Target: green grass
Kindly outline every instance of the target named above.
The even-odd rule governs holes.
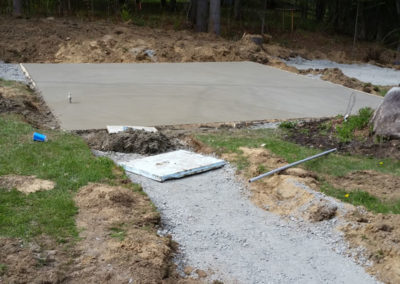
[[[0,263],[0,276],[4,275],[7,271],[7,266],[4,264]]]
[[[354,131],[357,130],[361,130],[365,128],[368,124],[372,116],[373,112],[374,111],[370,108],[362,108],[361,110],[360,108],[358,115],[351,116],[339,126],[336,127],[336,129],[337,135],[340,141],[345,142],[350,142],[354,137]]]
[[[74,217],[77,211],[72,198],[74,193],[81,187],[91,182],[108,182],[114,178],[112,171],[114,166],[112,161],[106,158],[97,158],[93,156],[85,142],[78,136],[58,131],[40,131],[48,135],[49,141],[44,143],[32,141],[32,135],[35,130],[29,125],[20,121],[15,117],[0,117],[0,175],[12,174],[21,175],[35,175],[39,178],[55,181],[56,185],[53,190],[25,195],[15,190],[9,191],[0,189],[0,236],[19,237],[27,239],[43,234],[50,235],[61,241],[77,236],[77,231],[75,226]]]
[[[360,190],[358,191],[347,191],[343,189],[338,189],[334,187],[327,183],[323,183],[321,187],[321,191],[342,201],[350,203],[356,206],[360,206],[361,205],[365,207],[369,210],[376,213],[385,213],[400,214],[400,200],[393,202],[384,202],[372,195],[366,192]]]
[[[126,236],[126,232],[123,228],[119,227],[113,227],[111,228],[110,229],[110,235],[112,238],[116,238],[122,241],[124,240]]]

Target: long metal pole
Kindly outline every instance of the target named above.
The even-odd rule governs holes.
[[[333,149],[329,150],[315,155],[298,161],[276,169],[260,175],[249,180],[250,183],[273,174],[284,170],[297,165],[313,159],[315,159],[333,152],[337,151],[337,147]]]

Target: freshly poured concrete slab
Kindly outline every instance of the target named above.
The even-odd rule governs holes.
[[[149,126],[217,122],[333,116],[339,114],[344,114],[352,91],[356,94],[356,102],[353,112],[365,106],[375,108],[381,103],[382,98],[353,90],[327,82],[310,78],[252,62],[221,62],[217,63],[160,63],[138,64],[24,64],[48,104],[60,121],[62,127],[68,130],[102,128],[106,125],[138,125]],[[70,91],[72,95],[72,104],[68,103],[67,95]]]
[[[157,129],[154,127],[133,126],[132,126],[107,126],[107,130],[109,134],[113,134],[125,131],[129,129],[136,130],[142,130],[148,132],[157,132]]]
[[[162,182],[169,179],[174,179],[207,171],[221,167],[227,163],[223,160],[217,159],[212,157],[206,156],[183,150],[179,150],[171,152],[157,155],[122,163],[121,166],[128,171],[140,175]]]

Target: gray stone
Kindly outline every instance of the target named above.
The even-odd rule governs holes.
[[[394,87],[387,93],[385,97],[383,102],[375,112],[372,119],[373,125],[373,129],[375,134],[380,136],[394,138],[400,138],[400,87]]]

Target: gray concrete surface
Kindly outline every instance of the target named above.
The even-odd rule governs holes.
[[[224,168],[185,178],[161,183],[138,175],[127,173],[132,181],[140,184],[161,213],[162,227],[159,233],[163,235],[170,234],[179,245],[179,251],[175,260],[180,270],[187,266],[207,271],[209,276],[206,283],[217,279],[227,283],[294,283],[298,284],[341,283],[378,283],[347,255],[348,246],[336,228],[340,221],[336,218],[326,221],[314,223],[296,219],[285,220],[276,215],[256,207],[247,197],[248,191],[244,183],[237,181],[234,168],[227,164]],[[98,155],[106,155],[118,163],[140,158],[137,154],[94,152]],[[318,199],[322,199],[321,193],[316,193]]]
[[[135,125],[150,126],[176,124],[216,122],[331,116],[344,113],[351,93],[357,92],[357,100],[353,111],[365,106],[376,108],[383,100],[379,97],[358,92],[330,83],[305,77],[256,63],[246,62],[223,62],[218,63],[179,63],[135,64],[24,64],[29,73],[64,129],[82,129],[103,128],[107,125]],[[68,104],[67,93],[72,92],[72,104]]]

